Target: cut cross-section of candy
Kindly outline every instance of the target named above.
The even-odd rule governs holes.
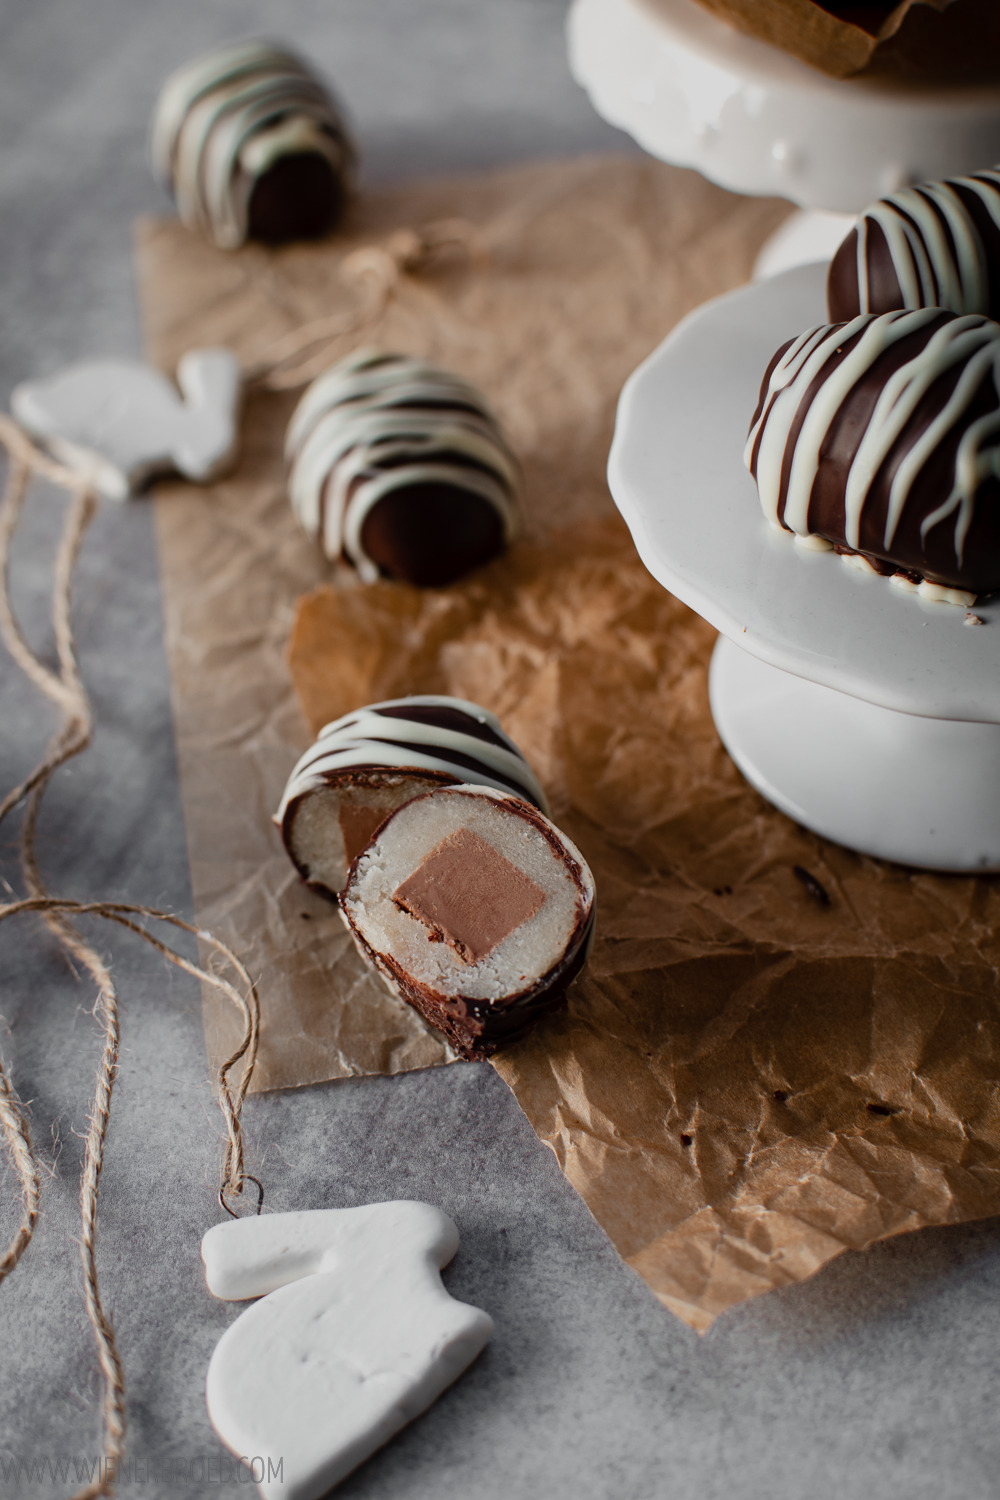
[[[464,784],[426,792],[392,813],[353,865],[340,903],[360,949],[396,993],[413,1005],[464,1057],[481,1058],[523,1033],[538,1017],[558,1005],[585,962],[594,924],[595,890],[592,874],[578,849],[536,808],[516,797]]]

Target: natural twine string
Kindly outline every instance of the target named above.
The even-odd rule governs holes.
[[[465,219],[445,219],[393,232],[382,244],[363,246],[347,254],[339,265],[339,273],[354,295],[355,305],[347,311],[310,321],[274,342],[264,357],[245,371],[246,382],[275,392],[305,385],[329,365],[338,344],[349,337],[355,345],[372,332],[383,318],[390,303],[408,277],[428,275],[457,254],[477,266],[489,260],[489,249],[481,232]]]
[[[87,1311],[96,1342],[104,1383],[103,1414],[105,1463],[102,1474],[73,1498],[79,1500],[114,1494],[117,1462],[124,1454],[126,1424],[124,1375],[111,1320],[101,1301],[96,1261],[97,1206],[120,1043],[119,1000],[109,967],[68,918],[95,915],[134,932],[177,967],[222,992],[237,1008],[244,1024],[240,1043],[218,1070],[215,1081],[227,1132],[222,1191],[239,1196],[246,1180],[241,1115],[258,1051],[259,1009],[253,981],[227,945],[169,913],[127,903],[70,901],[51,896],[44,886],[35,851],[37,823],[43,795],[57,769],[89,746],[94,730],[91,705],[78,668],[72,624],[72,579],[80,547],[98,504],[89,478],[47,457],[12,419],[0,412],[0,443],[7,451],[8,474],[0,512],[0,636],[19,668],[63,714],[63,722],[36,768],[0,801],[0,823],[19,803],[26,802],[21,839],[21,867],[28,896],[0,905],[0,920],[29,911],[40,915],[70,958],[92,976],[98,994],[93,1011],[104,1033],[88,1124],[80,1191],[80,1249]],[[274,343],[265,358],[245,372],[245,382],[276,391],[302,387],[328,366],[341,340],[357,342],[374,331],[407,278],[428,274],[457,253],[476,265],[487,262],[490,253],[481,232],[465,220],[451,219],[393,232],[381,245],[363,246],[344,257],[339,272],[356,298],[352,309],[304,324]],[[13,612],[10,587],[10,550],[32,478],[45,478],[71,494],[54,568],[51,617],[59,671],[53,671],[29,647]],[[22,1220],[0,1260],[0,1282],[15,1268],[30,1243],[38,1218],[41,1172],[32,1145],[27,1115],[0,1055],[0,1126],[22,1189]],[[183,958],[136,919],[162,921],[194,935],[232,968],[240,986]],[[232,1082],[233,1070],[242,1063],[239,1079]]]
[[[89,746],[93,732],[93,714],[77,663],[72,623],[72,577],[82,541],[97,507],[89,480],[46,457],[11,419],[0,412],[0,441],[9,456],[7,482],[0,510],[0,637],[25,675],[63,712],[63,723],[50,742],[41,763],[0,802],[0,820],[27,798],[21,840],[21,865],[28,896],[0,905],[0,920],[26,912],[37,912],[57,937],[68,956],[90,974],[98,990],[94,1011],[104,1033],[86,1139],[80,1191],[80,1249],[87,1312],[96,1341],[103,1379],[104,1472],[76,1495],[77,1500],[114,1494],[117,1463],[124,1453],[126,1419],[124,1375],[111,1320],[101,1300],[96,1261],[97,1206],[120,1040],[119,1003],[110,969],[67,917],[96,915],[136,934],[171,963],[227,996],[242,1017],[243,1033],[235,1050],[219,1067],[215,1080],[227,1134],[222,1191],[240,1195],[246,1178],[240,1117],[258,1052],[259,1010],[255,987],[241,962],[225,944],[172,914],[129,903],[67,900],[51,896],[45,888],[35,854],[37,822],[43,794],[57,768]],[[59,671],[53,671],[29,647],[14,616],[10,593],[11,546],[32,476],[45,477],[72,494],[54,566],[51,616]],[[0,1280],[9,1275],[24,1254],[38,1221],[41,1171],[32,1146],[27,1114],[0,1056],[0,1126],[22,1189],[22,1221],[0,1259]],[[232,969],[238,984],[183,957],[145,928],[139,919],[160,921],[192,934]],[[233,1070],[242,1063],[239,1079],[232,1080]]]

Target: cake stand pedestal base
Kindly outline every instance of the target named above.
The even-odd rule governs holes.
[[[887,709],[768,665],[720,635],[713,654],[709,681],[711,708],[720,737],[739,769],[761,794],[797,822],[830,839],[864,853],[915,866],[946,871],[1000,871],[1000,725],[929,718]]]

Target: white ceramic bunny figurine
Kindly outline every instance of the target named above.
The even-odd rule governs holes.
[[[232,351],[218,348],[188,351],[177,366],[177,386],[155,368],[137,361],[105,360],[76,365],[44,379],[22,383],[11,394],[11,410],[17,421],[67,466],[88,475],[101,495],[121,501],[157,474],[173,470],[196,482],[208,481],[230,463],[235,455],[241,380],[238,361]]]
[[[244,1312],[220,1339],[209,1365],[207,1387],[208,1412],[219,1437],[237,1455],[256,1460],[251,1471],[265,1500],[317,1500],[418,1414],[425,1410],[480,1352],[494,1330],[489,1315],[450,1297],[439,1274],[458,1248],[458,1233],[449,1216],[422,1202],[397,1201],[352,1208],[295,1212],[239,1219],[212,1227],[202,1239],[208,1289],[223,1299],[262,1298]]]

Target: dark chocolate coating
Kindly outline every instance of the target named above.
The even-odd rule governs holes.
[[[369,511],[361,530],[362,546],[384,574],[420,587],[444,587],[496,557],[505,549],[502,521],[495,507],[474,492],[443,484],[416,484],[388,493]]]
[[[1000,481],[990,478],[977,491],[975,516],[965,544],[963,564],[956,559],[951,526],[947,521],[931,528],[921,542],[921,524],[952,488],[957,448],[968,424],[1000,405],[1000,395],[991,374],[981,383],[962,423],[955,425],[935,447],[919,473],[889,549],[884,548],[884,535],[891,483],[900,463],[939,414],[961,378],[962,366],[944,374],[931,385],[877,473],[862,512],[859,552],[938,581],[980,594],[1000,586]],[[809,511],[810,530],[836,543],[844,543],[843,485],[862,430],[889,375],[900,363],[893,350],[874,365],[867,378],[858,384],[832,424],[822,462],[813,487]]]
[[[329,161],[317,152],[299,152],[281,157],[255,180],[248,206],[248,237],[264,243],[275,244],[321,237],[334,227],[343,212],[347,196],[345,184],[334,171]]]
[[[512,998],[502,1006],[464,998],[447,997],[415,983],[399,965],[391,960],[378,959],[352,926],[352,931],[359,948],[372,967],[385,970],[394,988],[433,1028],[443,1034],[454,1050],[466,1060],[485,1060],[501,1048],[518,1040],[543,1016],[554,1012],[565,1004],[569,988],[581,972],[587,960],[595,919],[593,908],[581,931],[579,944],[569,962],[546,978],[544,982]]]

